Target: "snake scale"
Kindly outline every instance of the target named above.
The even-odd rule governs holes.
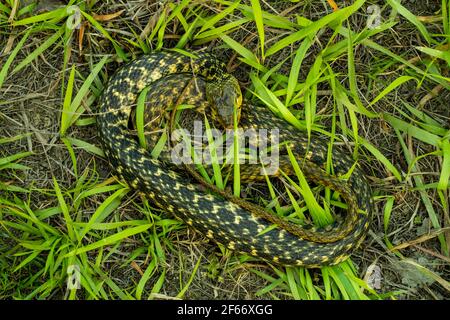
[[[370,188],[362,172],[350,157],[336,148],[332,148],[333,171],[336,176],[345,175],[353,166],[353,172],[347,181],[340,180],[325,173],[321,168],[326,164],[328,147],[327,141],[315,136],[310,137],[278,118],[262,107],[246,105],[242,108],[243,116],[239,126],[261,127],[265,124],[271,128],[278,127],[281,137],[288,138],[296,156],[302,156],[303,170],[306,177],[319,184],[330,186],[332,181],[339,191],[350,194],[346,199],[348,207],[353,202],[357,210],[353,219],[347,219],[340,225],[341,229],[349,229],[341,236],[327,238],[325,229],[304,227],[306,236],[301,236],[281,228],[275,228],[262,233],[267,227],[271,226],[271,222],[252,211],[252,206],[240,205],[223,197],[207,193],[195,184],[188,182],[175,171],[170,169],[160,160],[151,158],[149,151],[141,148],[136,138],[128,129],[129,119],[138,95],[143,89],[157,84],[160,88],[165,87],[164,95],[171,90],[168,79],[174,75],[189,75],[204,79],[207,88],[210,83],[215,90],[219,84],[228,82],[231,76],[225,72],[225,65],[209,53],[182,54],[176,51],[163,51],[141,56],[120,68],[111,78],[101,97],[97,122],[101,142],[106,156],[118,176],[130,186],[144,193],[158,206],[171,213],[208,237],[232,250],[249,254],[277,264],[310,267],[319,267],[325,265],[333,265],[345,260],[362,242],[369,226],[373,210]],[[230,98],[226,90],[214,91],[213,97],[221,103],[227,103]]]

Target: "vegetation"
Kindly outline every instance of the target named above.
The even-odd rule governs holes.
[[[212,298],[321,299],[444,299],[450,296],[449,248],[450,244],[449,184],[450,172],[450,0],[437,0],[424,2],[392,0],[320,1],[227,1],[223,0],[139,1],[37,1],[4,0],[0,2],[0,299],[107,299]],[[267,112],[273,112],[307,134],[320,134],[329,139],[330,146],[339,145],[350,153],[365,170],[373,189],[377,212],[366,242],[350,259],[336,266],[312,270],[272,265],[218,246],[152,204],[112,176],[96,136],[95,119],[97,99],[108,79],[117,67],[139,55],[165,48],[194,49],[206,48],[228,63],[229,70],[239,78],[247,101],[267,105]],[[229,182],[216,170],[212,180],[221,187],[230,186],[236,195],[247,194],[273,212],[296,220],[308,219],[307,207],[317,223],[331,216],[328,204],[342,206],[329,190],[308,186],[301,175],[253,185]],[[78,274],[81,285],[68,286]],[[268,191],[263,198],[257,189],[264,186]]]

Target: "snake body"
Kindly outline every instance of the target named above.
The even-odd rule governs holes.
[[[261,234],[272,223],[255,214],[247,207],[220,197],[206,193],[166,166],[162,161],[152,158],[147,150],[140,147],[134,135],[129,132],[128,125],[129,117],[138,95],[145,87],[154,85],[160,81],[159,87],[171,88],[163,78],[178,74],[187,74],[199,76],[207,82],[220,82],[225,73],[225,66],[211,55],[206,53],[199,53],[194,57],[175,52],[165,51],[143,56],[126,65],[116,72],[110,80],[101,98],[97,121],[100,139],[106,156],[120,178],[131,186],[146,194],[155,204],[176,216],[208,237],[232,250],[243,252],[278,264],[311,267],[336,264],[346,259],[362,241],[367,231],[372,214],[371,192],[367,182],[360,169],[356,166],[347,182],[340,181],[343,190],[349,189],[354,196],[346,200],[354,201],[359,213],[357,219],[350,224],[352,228],[346,235],[330,241],[312,240],[307,237],[302,237],[283,229],[275,228]],[[252,106],[244,108],[244,115],[240,125],[246,127],[259,127],[267,126],[279,128],[281,137],[289,139],[296,155],[303,157],[308,165],[303,167],[305,176],[320,184],[330,185],[330,177],[318,169],[326,164],[328,143],[317,137],[308,137],[261,107]],[[354,164],[354,160],[334,147],[332,153],[334,175],[344,175]],[[324,233],[313,228],[313,232]]]

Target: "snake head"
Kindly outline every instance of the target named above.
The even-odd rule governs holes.
[[[206,95],[209,103],[212,109],[212,116],[217,119],[224,128],[233,128],[234,121],[233,120],[233,116],[234,110],[236,110],[237,116],[237,121],[239,122],[241,113],[242,99],[242,94],[237,79],[230,75],[223,79],[207,82],[206,89]]]

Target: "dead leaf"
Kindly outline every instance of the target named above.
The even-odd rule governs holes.
[[[337,5],[334,0],[327,0],[330,6],[332,7],[333,11],[338,11],[339,9]]]
[[[131,267],[134,269],[142,276],[144,275],[144,273],[137,263],[134,261],[131,262]]]
[[[93,18],[98,21],[109,21],[121,15],[125,10],[126,9],[124,9],[115,13],[103,15],[93,14]]]

